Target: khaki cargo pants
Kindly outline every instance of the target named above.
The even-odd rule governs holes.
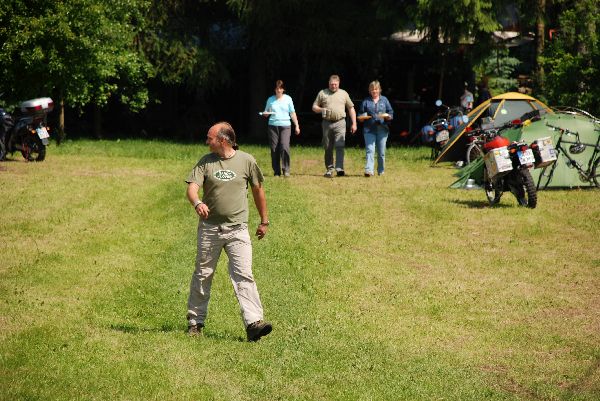
[[[195,268],[191,281],[187,316],[189,325],[204,325],[207,313],[212,281],[222,249],[224,249],[229,259],[228,268],[231,281],[240,307],[242,318],[246,327],[253,322],[263,319],[263,310],[256,284],[252,272],[252,248],[247,223],[234,226],[214,225],[201,221],[198,228],[197,254]]]

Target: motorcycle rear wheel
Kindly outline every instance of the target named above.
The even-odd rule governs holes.
[[[484,167],[483,176],[483,187],[490,206],[497,204],[499,202],[502,195],[502,181],[498,182],[495,182],[490,179],[488,175],[487,167]]]
[[[535,184],[531,175],[528,169],[524,169],[518,171],[516,187],[514,185],[510,185],[511,191],[515,196],[520,206],[524,206],[534,209],[537,205],[537,190]]]
[[[46,151],[46,147],[37,136],[31,135],[26,135],[23,141],[23,147],[21,153],[24,158],[29,161],[35,161],[40,162],[45,159]]]

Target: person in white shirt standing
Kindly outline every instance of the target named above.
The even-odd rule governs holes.
[[[285,177],[290,177],[290,149],[291,127],[290,119],[294,123],[296,135],[300,135],[300,129],[292,98],[288,95],[284,94],[285,88],[282,80],[277,80],[274,89],[275,94],[267,99],[265,110],[262,115],[268,119],[268,134],[271,151],[271,159],[273,171],[275,176],[281,176],[282,172]]]

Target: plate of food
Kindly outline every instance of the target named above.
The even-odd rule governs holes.
[[[380,113],[378,116],[381,118],[385,118],[383,119],[391,117],[390,114],[386,113]]]
[[[362,114],[358,116],[357,115],[357,119],[360,121],[364,121],[372,118],[372,117],[368,115],[365,113],[366,114]]]

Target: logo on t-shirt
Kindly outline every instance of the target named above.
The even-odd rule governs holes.
[[[213,174],[215,178],[221,181],[229,181],[233,180],[236,176],[235,172],[230,170],[218,170]]]

